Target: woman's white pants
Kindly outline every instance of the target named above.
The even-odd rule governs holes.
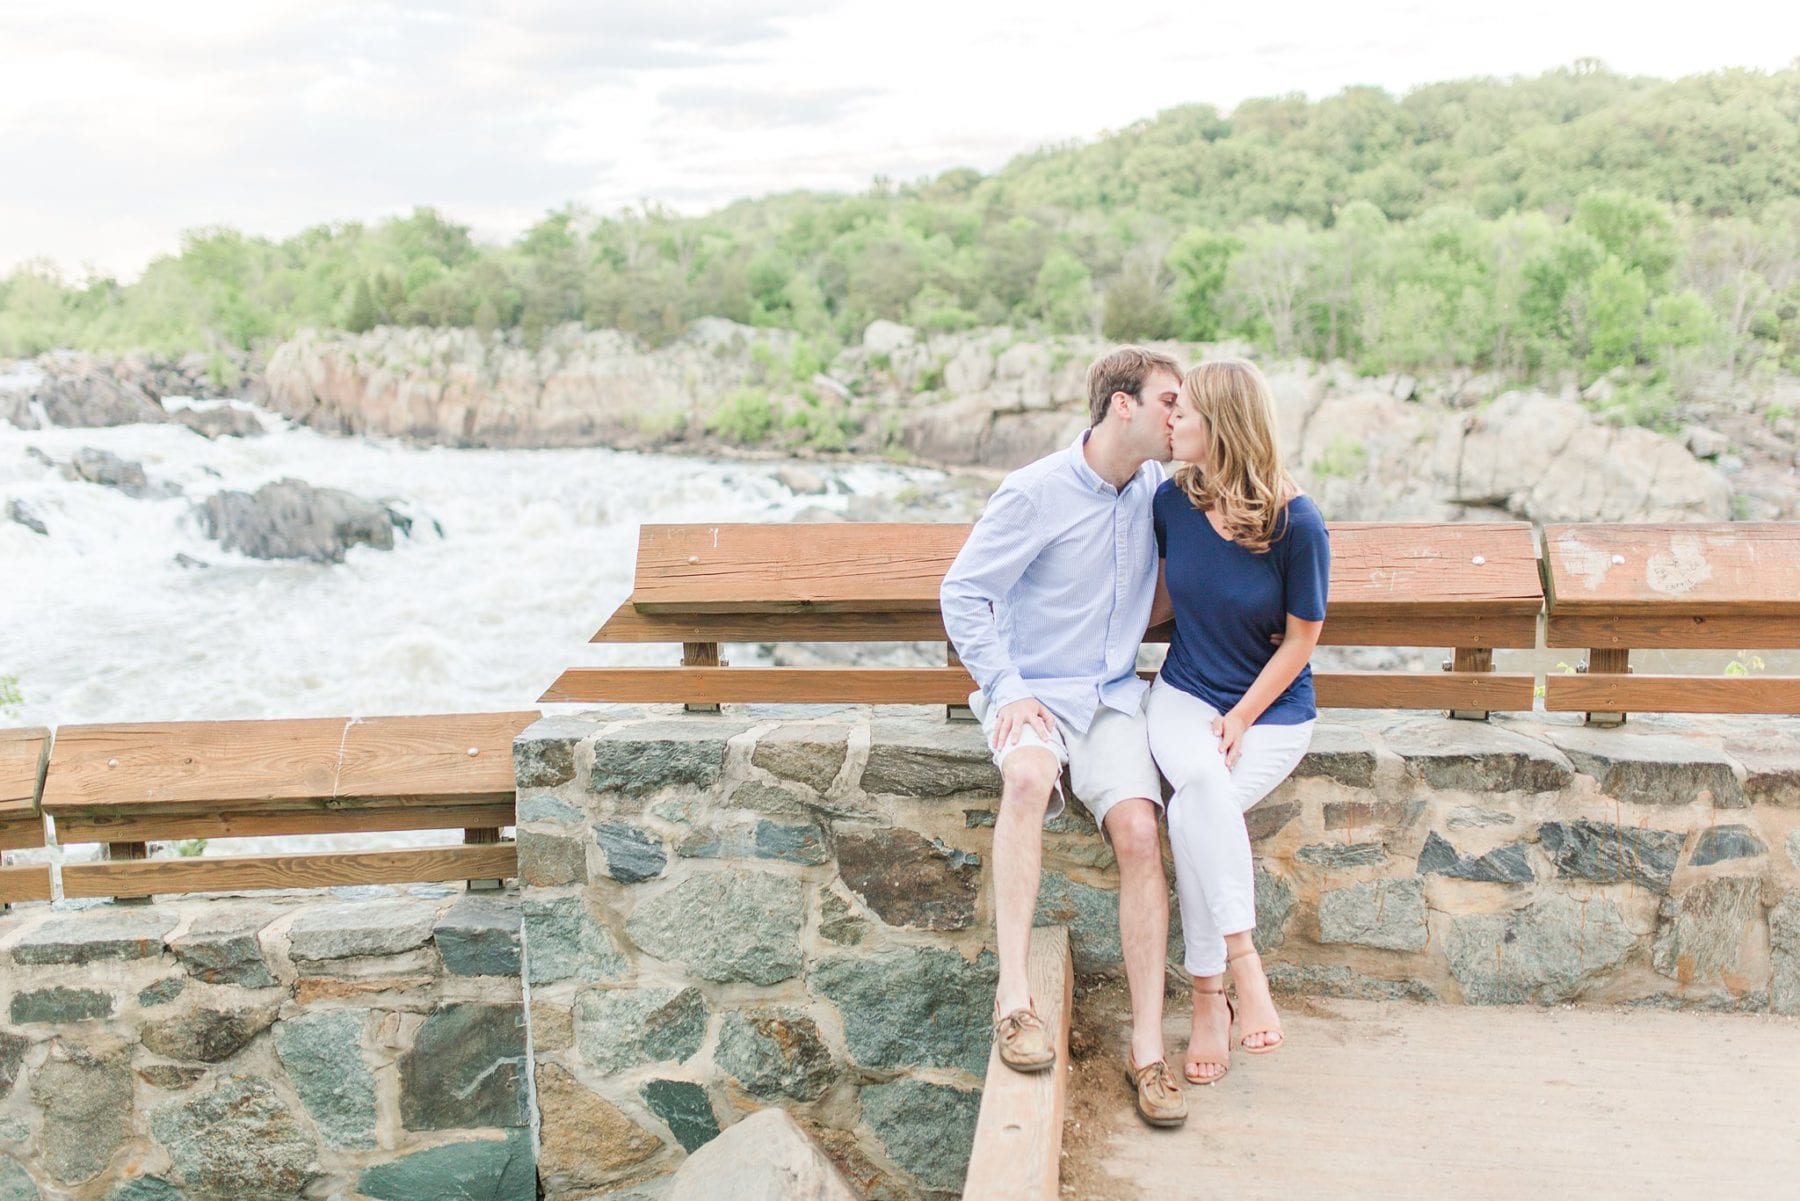
[[[1256,925],[1252,854],[1243,814],[1270,793],[1296,767],[1310,743],[1313,724],[1251,726],[1244,735],[1236,767],[1228,769],[1211,725],[1220,713],[1205,702],[1157,678],[1147,701],[1149,739],[1157,765],[1174,789],[1167,813],[1185,946],[1185,969],[1193,976],[1218,976],[1226,967],[1224,936],[1252,929]]]

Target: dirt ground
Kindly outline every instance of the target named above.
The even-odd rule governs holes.
[[[1224,1198],[1230,1201],[1391,1197],[1513,1201],[1522,1196],[1631,1201],[1712,1196],[1738,1201],[1800,1198],[1800,1020],[1767,1016],[1630,1009],[1483,1007],[1280,997],[1288,1043],[1271,1056],[1233,1055],[1230,1074],[1216,1086],[1189,1089],[1191,1120],[1179,1131],[1151,1130],[1135,1118],[1121,1068],[1128,1008],[1122,985],[1102,985],[1077,999],[1073,1085],[1065,1134],[1062,1196],[1070,1201]],[[1165,1033],[1175,1066],[1187,1039],[1186,1001],[1170,998]]]

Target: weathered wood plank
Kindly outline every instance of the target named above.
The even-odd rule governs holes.
[[[8,904],[52,899],[51,882],[51,872],[48,865],[0,866],[0,904]]]
[[[515,844],[503,844],[361,852],[149,860],[133,862],[70,864],[62,869],[65,897],[125,896],[266,889],[301,889],[354,884],[390,884],[512,877],[517,874]]]
[[[641,529],[635,588],[630,603],[644,614],[765,613],[799,609],[843,613],[936,613],[940,580],[967,536],[969,526],[944,524],[845,524],[792,526],[759,524],[647,525]],[[1331,593],[1337,613],[1346,617],[1377,613],[1456,614],[1536,614],[1543,601],[1531,528],[1523,523],[1333,523]]]
[[[137,805],[148,808],[209,807],[212,811],[260,812],[290,802],[378,800],[429,804],[499,802],[514,795],[511,740],[538,716],[535,711],[407,717],[69,726],[58,730],[42,801],[51,815]]]
[[[695,668],[620,667],[616,668],[574,668],[564,671],[539,700],[548,703],[591,702],[636,703],[789,703],[812,704],[883,703],[947,704],[964,702],[975,685],[965,669],[953,668]]]
[[[37,813],[43,774],[43,767],[50,740],[49,731],[42,727],[0,727],[0,823]]]
[[[939,613],[820,613],[802,610],[777,613],[719,613],[697,614],[642,613],[628,601],[594,635],[591,642],[614,644],[717,642],[935,642],[948,640]],[[1536,643],[1537,611],[1499,615],[1476,613],[1442,617],[1413,613],[1341,613],[1335,604],[1330,610],[1320,640],[1320,645],[1447,648],[1458,645],[1530,649]],[[1167,643],[1173,627],[1166,623],[1146,630],[1144,642]]]
[[[1546,681],[1545,709],[1552,711],[1627,713],[1636,712],[1800,714],[1800,677],[1763,675],[1700,677],[1695,676],[1591,674],[1581,675],[1550,675]]]
[[[1030,1074],[1017,1073],[1001,1063],[996,1046],[990,1055],[963,1196],[968,1201],[1056,1201],[1059,1191],[1062,1140],[1070,1078],[1069,1039],[1071,1025],[1073,973],[1067,928],[1058,926],[1033,929],[1027,966],[1031,993],[1056,1044],[1057,1062],[1051,1070]]]
[[[1757,615],[1794,618],[1800,615],[1800,522],[1785,523],[1556,525],[1546,527],[1544,535],[1552,597],[1551,614],[1687,617],[1695,615]]]
[[[34,814],[0,823],[0,851],[38,848],[45,845],[45,827],[42,817]]]
[[[1680,649],[1772,650],[1800,647],[1800,616],[1721,614],[1695,614],[1676,616],[1638,617],[1623,614],[1591,615],[1555,613],[1546,620],[1546,646],[1553,648]]]
[[[1529,711],[1533,705],[1534,677],[1528,674],[1450,671],[1417,673],[1397,672],[1320,672],[1313,675],[1317,702],[1320,708],[1378,709],[1382,708],[1511,711]]]
[[[514,807],[510,802],[476,806],[316,809],[262,813],[153,813],[135,807],[123,813],[70,814],[55,818],[58,843],[133,841],[383,832],[436,829],[454,830],[475,826],[506,826],[514,823]]]

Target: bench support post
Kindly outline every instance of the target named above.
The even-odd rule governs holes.
[[[1587,660],[1580,670],[1586,674],[1628,674],[1631,670],[1629,662],[1630,648],[1589,648]],[[1625,723],[1627,716],[1624,712],[1588,712],[1585,716],[1585,724],[1598,727],[1616,727]]]
[[[718,642],[683,642],[682,665],[686,667],[717,667],[721,665]],[[720,713],[720,705],[716,703],[688,703],[684,705],[684,711],[696,713]]]
[[[976,720],[971,708],[965,704],[952,704],[945,707],[945,721],[957,721],[972,722]],[[952,667],[962,667],[962,662],[953,645],[946,644],[946,665]]]
[[[1453,658],[1443,663],[1444,670],[1458,672],[1491,672],[1493,668],[1493,648],[1453,647]],[[1488,721],[1491,711],[1453,709],[1448,711],[1448,716],[1453,719],[1480,721]]]
[[[498,828],[485,827],[481,828],[464,828],[464,845],[491,845],[501,842],[501,833]],[[471,892],[489,892],[502,890],[505,882],[500,879],[471,879],[466,881],[467,890]]]
[[[106,861],[125,861],[144,860],[148,858],[147,842],[113,842],[106,844],[105,857]],[[147,895],[135,897],[113,897],[112,904],[151,904],[152,897]]]

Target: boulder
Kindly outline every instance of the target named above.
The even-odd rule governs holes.
[[[229,405],[219,405],[214,407],[176,409],[169,416],[173,422],[184,426],[209,439],[224,437],[253,437],[262,435],[265,431],[260,418],[253,411]]]
[[[162,423],[169,418],[160,404],[143,387],[121,380],[99,363],[81,356],[42,356],[38,362],[44,370],[36,387],[31,391],[30,401],[38,404],[51,425],[76,428],[99,428],[141,423]]]
[[[785,1111],[768,1108],[747,1117],[689,1156],[672,1178],[666,1201],[857,1201],[857,1195],[825,1155]]]
[[[15,498],[7,502],[5,513],[7,520],[14,522],[39,535],[48,536],[48,528],[42,519],[22,501]]]
[[[65,478],[116,488],[129,497],[140,498],[150,494],[151,489],[142,465],[100,449],[85,447],[76,451],[69,462],[63,465],[62,472]]]
[[[302,559],[320,563],[341,563],[351,548],[364,545],[391,551],[395,541],[396,514],[385,506],[338,489],[316,488],[299,480],[284,478],[250,493],[231,491],[219,492],[194,509],[205,534],[225,547],[259,559]]]

